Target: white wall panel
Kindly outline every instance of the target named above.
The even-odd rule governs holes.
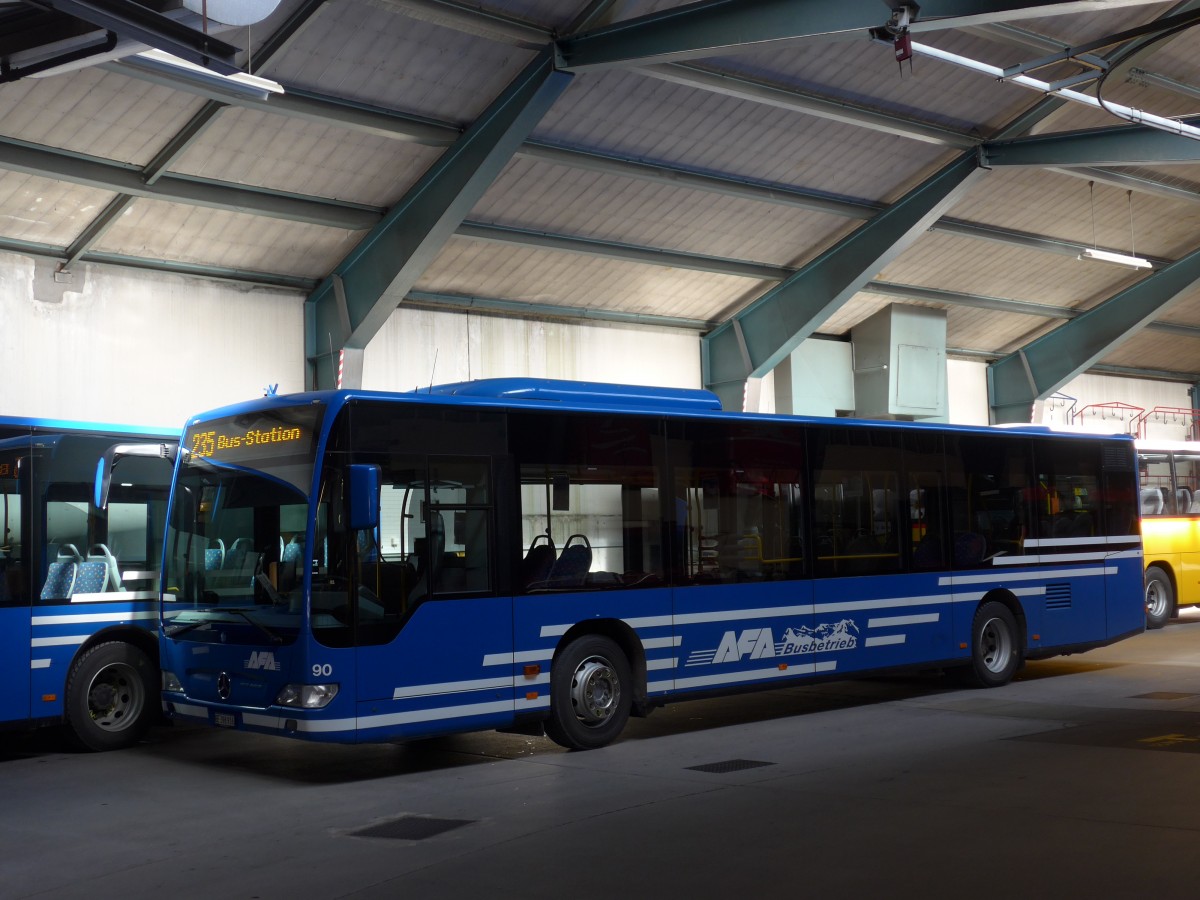
[[[201,279],[98,266],[77,265],[71,284],[55,283],[53,262],[0,252],[0,414],[171,427],[179,427],[191,413],[260,396],[268,384],[278,384],[281,393],[304,389],[303,295],[286,291],[240,286]]]
[[[567,323],[538,321],[400,307],[364,351],[363,386],[369,389],[407,391],[426,386],[482,378],[520,376],[693,388],[701,386],[699,335],[691,331],[601,323]]]

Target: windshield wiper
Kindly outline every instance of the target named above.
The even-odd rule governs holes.
[[[204,625],[212,624],[210,620],[199,620],[197,621],[164,627],[164,633],[169,637],[173,637]]]
[[[274,644],[282,644],[282,638],[250,615],[248,610],[240,608],[221,608],[212,612],[217,613],[234,613],[259,630]],[[198,621],[185,623],[164,628],[164,634],[169,637],[173,637],[202,626],[212,626],[217,620],[212,619],[203,619]]]
[[[248,609],[236,608],[224,608],[219,610],[219,612],[228,612],[237,614],[260,631],[275,644],[282,644],[282,638],[268,628],[263,624],[250,616]]]

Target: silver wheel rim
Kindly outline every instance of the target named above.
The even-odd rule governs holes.
[[[575,715],[584,725],[597,726],[609,720],[615,712],[620,701],[621,689],[619,678],[609,661],[602,657],[594,656],[582,661],[572,675],[570,695]]]
[[[122,663],[107,666],[98,672],[88,685],[87,696],[88,714],[93,723],[102,730],[109,732],[119,732],[132,725],[137,721],[145,702],[145,690],[140,676],[133,667]]]
[[[1165,617],[1167,611],[1167,598],[1166,593],[1161,584],[1156,579],[1147,583],[1145,590],[1146,605],[1148,613],[1155,618]]]
[[[993,674],[999,674],[1005,671],[1013,652],[1013,646],[1011,633],[1005,622],[998,618],[992,618],[983,624],[980,634],[980,640],[981,660],[985,668]]]

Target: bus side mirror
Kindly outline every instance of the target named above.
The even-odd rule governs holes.
[[[379,526],[380,514],[381,469],[377,465],[353,464],[348,466],[348,489],[346,498],[347,508],[347,524],[351,530],[374,530]]]
[[[138,444],[115,444],[106,449],[99,459],[94,481],[92,502],[96,509],[102,510],[107,507],[113,469],[122,458],[129,457],[160,458],[166,460],[174,466],[178,453],[178,444],[173,442]]]

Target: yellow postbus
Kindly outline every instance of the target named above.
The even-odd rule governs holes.
[[[1176,615],[1181,607],[1200,605],[1200,443],[1160,441],[1137,441],[1140,478],[1140,506],[1145,568],[1145,594],[1148,628],[1159,628]]]

